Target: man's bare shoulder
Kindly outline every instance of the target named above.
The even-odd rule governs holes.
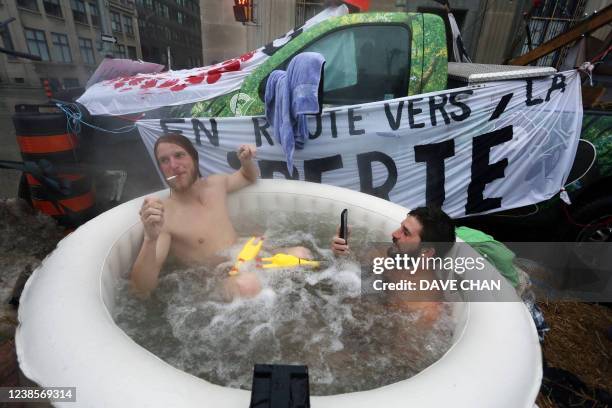
[[[201,192],[210,191],[212,190],[217,191],[219,190],[226,191],[227,185],[227,175],[220,174],[217,174],[206,177],[208,178],[200,178],[196,183],[196,188]]]
[[[213,174],[206,178],[206,182],[214,185],[221,184],[226,184],[228,175],[222,174]],[[200,179],[201,182],[205,179]]]

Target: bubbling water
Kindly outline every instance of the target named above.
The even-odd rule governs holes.
[[[432,327],[425,330],[418,325],[418,314],[399,311],[385,306],[379,299],[368,299],[361,295],[361,271],[358,262],[335,259],[328,246],[335,227],[335,219],[314,215],[300,220],[284,217],[266,225],[255,225],[260,218],[252,217],[237,225],[248,226],[246,231],[265,230],[266,246],[273,248],[301,245],[311,249],[316,259],[325,261],[326,267],[316,271],[303,268],[293,268],[281,270],[256,270],[264,289],[254,299],[238,299],[229,303],[223,302],[220,289],[228,268],[220,267],[215,270],[200,268],[174,269],[162,272],[158,287],[150,299],[143,301],[130,295],[128,281],[121,282],[116,301],[115,322],[139,344],[175,367],[216,384],[243,389],[250,389],[254,364],[299,364],[309,366],[311,394],[328,395],[372,389],[409,378],[439,359],[451,345],[453,325],[448,308],[443,308],[443,315]],[[365,247],[368,242],[388,238],[365,228],[352,227],[351,247]],[[232,260],[242,246],[237,245],[229,251]]]

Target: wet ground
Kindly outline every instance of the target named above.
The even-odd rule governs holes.
[[[543,346],[545,364],[543,385],[537,401],[540,408],[567,407],[589,407],[600,408],[612,406],[612,339],[609,331],[612,326],[612,308],[584,303],[561,302],[553,303],[540,299],[540,304],[551,330],[546,336]],[[0,386],[13,386],[19,384],[13,338],[16,322],[16,308],[9,303],[17,293],[25,278],[54,248],[65,232],[51,218],[33,213],[27,205],[14,199],[0,199]]]

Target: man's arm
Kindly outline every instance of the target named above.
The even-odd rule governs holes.
[[[227,177],[227,191],[231,193],[247,186],[255,182],[259,174],[258,169],[252,159],[256,154],[256,148],[252,145],[241,145],[238,151],[238,157],[241,163],[241,168],[236,172]]]
[[[164,206],[162,201],[156,198],[150,197],[146,197],[140,211],[140,216],[144,229],[144,240],[140,251],[134,264],[130,275],[133,289],[141,296],[148,296],[153,289],[157,286],[159,273],[167,257],[171,242],[171,236],[167,231],[163,231],[164,219]]]
[[[171,242],[171,238],[169,233],[163,232],[154,240],[149,239],[145,236],[141,249],[131,271],[131,279],[132,287],[139,296],[146,297],[157,287],[158,283],[159,274],[164,263],[168,255]]]

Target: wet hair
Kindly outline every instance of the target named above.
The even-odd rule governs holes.
[[[420,236],[422,247],[431,247],[435,249],[435,255],[439,257],[445,256],[455,242],[456,238],[454,222],[440,207],[431,205],[424,207],[417,207],[409,212],[407,216],[413,216],[421,223],[422,227]]]
[[[157,158],[157,150],[160,143],[169,143],[177,145],[183,148],[190,156],[193,159],[198,178],[201,177],[199,169],[199,156],[197,151],[190,140],[186,137],[178,133],[166,133],[158,138],[154,146],[154,152],[155,158],[159,168],[159,162]]]

